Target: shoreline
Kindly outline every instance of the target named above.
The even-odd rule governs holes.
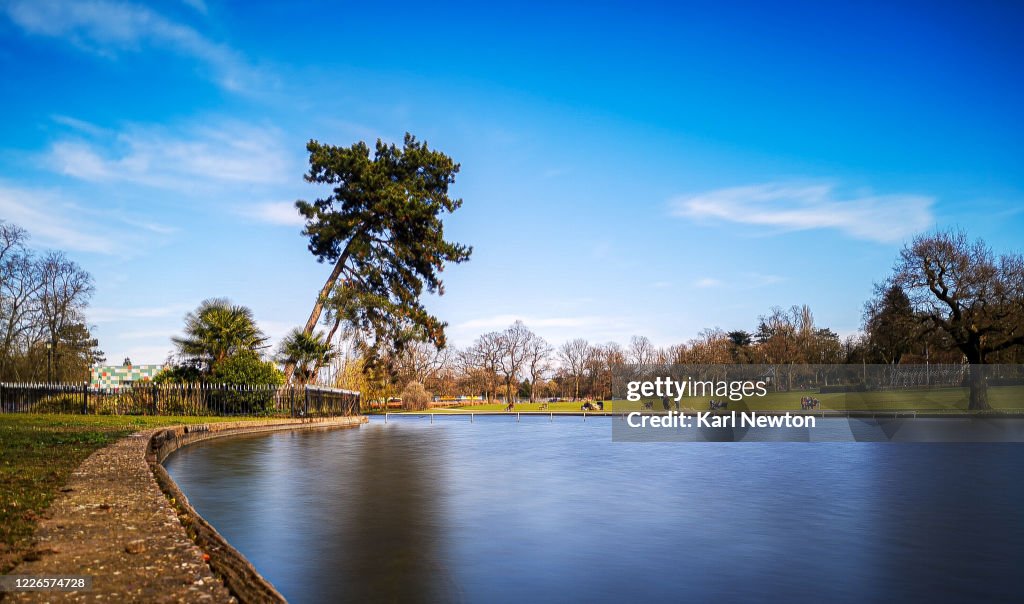
[[[364,415],[334,418],[258,420],[177,426],[140,431],[94,452],[76,469],[39,522],[34,537],[35,555],[10,571],[11,575],[89,575],[94,577],[91,590],[78,592],[3,592],[4,599],[16,602],[122,600],[194,601],[202,598],[218,602],[278,602],[285,601],[269,583],[194,510],[160,464],[174,450],[206,439],[298,429],[324,430],[358,426],[368,421]]]

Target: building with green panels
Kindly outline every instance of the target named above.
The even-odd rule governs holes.
[[[91,374],[90,387],[96,389],[115,389],[120,387],[129,386],[137,382],[147,382],[152,380],[154,376],[163,369],[165,365],[127,365],[119,365],[95,366],[91,368]]]

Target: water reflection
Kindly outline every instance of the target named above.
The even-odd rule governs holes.
[[[821,602],[1019,599],[1024,592],[1016,578],[1024,556],[1023,487],[1016,479],[1024,468],[1021,445],[848,443],[612,443],[608,420],[532,419],[518,423],[509,418],[427,420],[407,417],[343,431],[280,434],[214,441],[177,452],[166,465],[198,509],[293,602],[350,601],[658,601],[703,600]]]
[[[439,522],[443,468],[437,465],[440,443],[410,434],[367,434],[364,439],[357,429],[331,432],[296,432],[236,438],[200,444],[175,454],[166,465],[196,507],[239,550],[292,601],[318,601],[317,594],[342,594],[352,601],[437,601],[444,594],[452,594],[450,579],[438,554],[442,528]]]
[[[337,459],[342,467],[322,479],[339,481],[344,485],[343,493],[332,506],[338,516],[337,529],[323,535],[329,543],[330,554],[320,561],[333,567],[336,578],[331,587],[333,593],[344,594],[353,601],[439,601],[454,590],[451,573],[440,554],[443,532],[443,490],[445,469],[438,463],[442,454],[440,441],[405,433],[395,433],[391,439],[382,434],[370,434],[369,438],[354,440],[345,450],[345,459]]]

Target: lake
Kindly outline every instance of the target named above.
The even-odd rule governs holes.
[[[1024,597],[1024,444],[707,442],[703,443],[612,443],[610,418],[489,417],[471,423],[466,417],[374,419],[358,429],[286,432],[211,440],[176,451],[164,465],[195,507],[292,602],[350,601],[591,602],[763,601],[818,602],[908,601],[1021,601]]]

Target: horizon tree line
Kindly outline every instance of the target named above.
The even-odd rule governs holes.
[[[553,347],[518,321],[505,330],[482,334],[469,347],[440,354],[418,343],[387,358],[394,368],[390,375],[377,375],[377,391],[398,391],[411,380],[424,383],[428,389],[447,397],[468,389],[492,399],[500,392],[505,400],[555,395],[576,400],[586,397],[603,398],[611,397],[613,368],[627,363],[638,365],[667,364],[698,365],[727,364],[764,364],[778,368],[776,387],[790,390],[799,385],[796,380],[820,382],[821,376],[797,376],[798,365],[936,363],[963,363],[970,367],[970,409],[989,409],[982,365],[989,363],[1024,363],[1024,261],[1019,254],[996,255],[980,240],[970,241],[963,231],[949,230],[919,236],[901,250],[890,277],[875,286],[874,296],[864,304],[861,332],[843,339],[833,330],[817,324],[809,306],[773,307],[758,319],[754,330],[708,328],[687,342],[658,349],[645,336],[634,336],[625,348],[615,342],[594,344],[578,337]],[[351,381],[351,373],[342,372],[341,379]]]
[[[801,373],[803,365],[931,363],[1019,363],[1024,360],[1023,326],[1024,276],[1019,255],[996,258],[981,241],[970,243],[960,231],[918,237],[901,252],[890,278],[875,286],[874,296],[864,304],[862,331],[843,339],[833,330],[817,323],[809,306],[773,307],[758,317],[753,330],[706,328],[686,342],[658,348],[646,336],[634,335],[625,347],[617,342],[593,343],[578,337],[555,346],[517,320],[505,330],[486,332],[461,349],[410,336],[398,347],[376,345],[373,358],[368,358],[360,325],[337,319],[338,315],[328,312],[324,322],[342,326],[336,339],[345,344],[339,347],[322,332],[307,334],[296,328],[281,343],[273,359],[282,367],[293,364],[295,384],[318,383],[324,376],[333,385],[364,392],[369,400],[383,400],[398,395],[414,382],[436,396],[480,395],[488,400],[537,400],[553,396],[574,400],[612,397],[616,371],[623,366],[753,364],[770,365],[777,370],[776,388],[791,390],[810,383],[819,384],[828,377]],[[971,408],[985,408],[984,387],[971,379]],[[206,358],[211,370],[220,355],[212,347]],[[252,344],[264,343],[267,338],[250,334]],[[942,291],[948,302],[927,292]],[[982,333],[980,343],[971,339],[974,332]],[[185,322],[190,326],[194,318],[191,313]]]

